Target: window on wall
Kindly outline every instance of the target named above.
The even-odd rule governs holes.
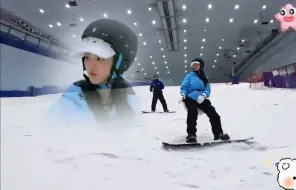
[[[18,30],[11,28],[10,32],[9,30],[9,34],[10,34],[23,40],[25,39],[26,34]]]
[[[292,75],[292,74],[296,73],[296,70],[294,64],[293,64],[291,65],[290,65],[286,67],[288,75]]]
[[[49,49],[50,47],[50,43],[46,42],[47,41],[40,40],[39,47],[46,48],[44,49]]]
[[[9,27],[5,25],[1,24],[0,25],[0,30],[1,32],[8,33],[9,31]]]
[[[39,39],[30,35],[27,35],[25,41],[26,42],[28,42],[35,45],[38,45],[39,41]]]
[[[279,68],[279,72],[280,76],[284,77],[287,76],[287,73],[285,68],[281,68],[280,70]]]

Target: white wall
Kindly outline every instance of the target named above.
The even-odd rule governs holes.
[[[52,85],[61,87],[65,87],[71,84],[75,81],[79,80],[83,78],[82,73],[82,64],[72,64],[60,61],[50,58],[29,52],[9,46],[0,43],[1,61],[1,90],[27,90],[27,86],[34,86],[41,87],[47,85]]]
[[[291,64],[296,62],[296,32],[291,32],[286,35],[283,39],[275,44],[265,52],[257,59],[246,64],[250,64],[250,67],[244,71],[240,77],[240,79],[246,79],[249,75],[250,73],[257,72],[267,71]]]

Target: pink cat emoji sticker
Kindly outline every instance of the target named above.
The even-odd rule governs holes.
[[[290,4],[286,4],[285,7],[280,10],[280,13],[277,13],[275,16],[276,19],[280,22],[281,26],[280,25],[281,29],[282,32],[286,32],[290,27],[295,30],[296,30],[296,9]]]

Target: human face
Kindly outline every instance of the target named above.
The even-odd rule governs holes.
[[[194,71],[198,71],[200,68],[200,64],[195,63],[193,66]]]
[[[111,69],[113,64],[113,57],[108,59],[103,59],[93,54],[87,53],[86,52],[85,57],[84,63],[90,82],[93,84],[99,85],[100,84],[104,84],[107,80],[109,77],[111,73]]]

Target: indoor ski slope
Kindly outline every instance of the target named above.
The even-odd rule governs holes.
[[[137,128],[112,129],[96,128],[88,126],[73,127],[69,126],[60,127],[54,126],[49,127],[41,124],[37,121],[49,105],[56,101],[60,95],[43,96],[35,98],[21,98],[1,99],[1,189],[6,190],[184,190],[196,189],[209,190],[280,190],[277,181],[277,170],[274,164],[284,157],[296,157],[296,91],[275,89],[269,90],[249,90],[248,84],[242,84],[235,86],[220,84],[213,84],[211,101],[221,116],[224,129],[232,138],[237,138],[255,136],[254,143],[250,145],[244,144],[230,144],[201,149],[190,150],[168,151],[164,150],[161,145],[161,140],[183,140],[186,135],[186,113],[182,105],[177,103],[179,96],[179,87],[166,87],[164,93],[170,110],[176,110],[176,114],[150,114],[142,115],[143,125]],[[202,115],[198,122],[198,140],[211,140],[212,136],[209,122],[206,116]],[[142,110],[150,110],[151,94],[148,87],[136,87],[135,89],[141,101]],[[161,105],[159,101],[157,107],[161,111]]]

